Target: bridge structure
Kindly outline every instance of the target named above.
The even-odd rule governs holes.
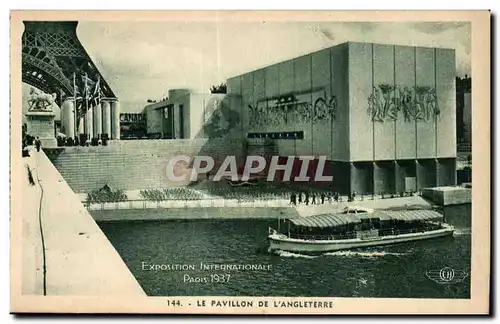
[[[22,81],[27,84],[52,96],[61,109],[61,131],[68,137],[88,140],[96,138],[120,139],[120,107],[118,99],[78,39],[76,32],[78,21],[24,21],[24,31],[22,37]],[[32,89],[31,96],[40,95],[37,91]]]

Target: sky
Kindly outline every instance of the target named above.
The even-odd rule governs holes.
[[[79,39],[103,76],[120,100],[122,112],[141,111],[147,99],[157,100],[168,96],[168,88],[187,88],[200,92],[208,92],[211,85],[219,84],[228,78],[242,73],[348,41],[370,42],[388,44],[452,48],[456,50],[457,76],[470,75],[471,66],[470,59],[471,45],[470,24],[465,22],[404,22],[310,22],[203,22],[179,22],[169,21],[147,22],[99,22],[83,21],[78,24],[77,33]]]

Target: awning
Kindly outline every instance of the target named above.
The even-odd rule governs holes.
[[[439,220],[443,219],[443,215],[437,211],[431,210],[407,210],[405,211],[386,211],[380,212],[395,220],[412,221],[424,221]],[[375,216],[378,214],[376,211]]]
[[[439,212],[431,210],[408,210],[404,211],[376,211],[373,213],[345,214],[324,214],[306,217],[294,218],[288,220],[296,226],[316,228],[326,228],[359,223],[365,219],[394,220],[400,220],[408,222],[413,221],[421,221],[440,220],[444,217]]]
[[[360,223],[362,219],[355,214],[325,214],[312,216],[307,217],[295,218],[290,219],[290,222],[297,226],[317,228],[323,228],[334,227],[354,223]]]

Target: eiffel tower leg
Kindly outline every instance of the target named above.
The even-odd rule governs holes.
[[[90,81],[89,86],[93,86],[100,79],[100,96],[111,98],[116,97],[110,87],[97,68],[79,40],[76,32],[78,21],[24,21],[24,30],[22,38],[22,81],[48,94],[57,93],[58,95],[58,104],[62,107],[63,103],[59,100],[68,97],[73,97],[77,94],[83,95],[83,81],[81,77],[85,75]],[[102,133],[102,126],[98,126],[91,120],[84,131],[90,138]],[[94,112],[97,117],[100,113]],[[93,132],[95,127],[97,134]]]

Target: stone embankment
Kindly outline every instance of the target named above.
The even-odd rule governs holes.
[[[11,217],[22,217],[22,248],[21,252],[22,265],[21,290],[23,295],[62,295],[85,296],[145,296],[144,292],[117,252],[86,209],[45,154],[32,149],[29,156],[22,159],[23,174],[21,184],[22,188],[22,212]]]

